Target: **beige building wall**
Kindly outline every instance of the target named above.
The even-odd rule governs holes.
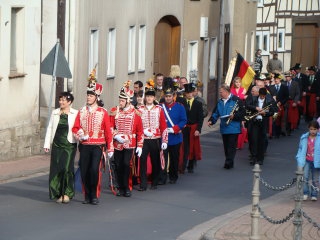
[[[39,86],[40,52],[41,8],[40,1],[36,0],[14,0],[10,1],[0,1],[0,63],[0,107],[1,111],[0,126],[0,161],[31,155],[39,152],[40,145],[39,130]],[[13,44],[16,51],[16,62],[17,69],[14,71],[9,71],[13,66],[11,62],[13,58],[12,50]],[[16,24],[12,20],[12,8],[20,8],[17,14]],[[14,44],[11,38],[12,29],[16,26],[16,44]]]
[[[185,0],[184,13],[184,18],[182,39],[181,52],[181,62],[180,66],[181,70],[181,76],[186,76],[188,80],[193,80],[197,79],[202,81],[204,86],[203,91],[203,97],[207,102],[208,90],[208,85],[210,81],[215,79],[210,80],[210,53],[216,56],[217,50],[217,45],[211,46],[214,40],[217,41],[219,32],[219,5],[220,7],[219,1],[213,1],[209,0],[201,1],[195,1]],[[196,43],[198,47],[197,58],[197,65],[196,72],[197,76],[190,76],[188,65],[191,61],[190,56],[190,44],[194,43]],[[215,57],[214,60],[211,64],[215,67],[217,63],[217,59]],[[203,23],[207,20],[207,24]]]
[[[85,1],[83,0],[78,2],[76,25],[76,34],[75,49],[74,80],[75,106],[79,107],[84,105],[86,97],[86,87],[89,70],[88,56],[89,52],[89,34],[91,29],[97,29],[99,32],[99,51],[98,74],[98,81],[103,84],[104,88],[102,98],[105,103],[105,107],[109,109],[118,103],[118,92],[122,86],[124,81],[130,79],[133,81],[140,80],[144,82],[153,76],[154,42],[154,31],[155,27],[161,18],[167,15],[171,15],[177,18],[182,25],[183,19],[183,0],[164,0],[160,1],[156,0],[143,0],[135,1],[129,0],[123,1],[101,0]],[[138,73],[137,64],[138,59],[136,54],[136,65],[134,73],[128,75],[128,32],[130,26],[136,26],[136,49],[138,49],[138,29],[140,25],[146,25],[146,42],[145,71]],[[115,79],[107,79],[106,74],[107,35],[110,28],[116,28],[116,60]]]

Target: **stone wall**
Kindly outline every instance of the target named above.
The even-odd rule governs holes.
[[[40,153],[40,122],[37,123],[21,125],[19,126],[0,130],[0,161],[15,159],[29,156]]]

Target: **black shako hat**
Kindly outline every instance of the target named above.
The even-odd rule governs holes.
[[[189,93],[194,92],[195,88],[195,87],[194,83],[186,83],[188,84],[184,84],[185,93]]]

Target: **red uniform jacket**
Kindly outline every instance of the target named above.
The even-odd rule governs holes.
[[[123,134],[125,138],[130,141],[123,144],[115,140],[113,140],[114,148],[118,150],[129,149],[139,147],[143,148],[143,142],[144,138],[141,116],[140,118],[141,113],[137,110],[131,105],[130,105],[129,109],[125,111],[120,109],[117,107],[112,108],[110,112],[110,119],[111,127],[113,132],[113,136],[119,134]]]

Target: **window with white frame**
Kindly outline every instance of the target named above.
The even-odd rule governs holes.
[[[11,24],[10,46],[10,75],[12,74],[23,73],[23,69],[24,63],[23,59],[24,47],[24,13],[24,8],[18,7],[15,7],[11,8],[11,19],[10,26]]]
[[[89,50],[89,74],[92,70],[98,63],[99,55],[98,57],[99,47],[99,31],[96,29],[91,29],[90,32]],[[96,75],[98,75],[98,69],[96,69]]]
[[[138,71],[144,71],[145,69],[145,59],[146,41],[146,26],[144,25],[140,25],[139,32],[139,43],[138,64]]]
[[[116,52],[116,29],[114,28],[110,28],[108,33],[107,52],[107,79],[109,78],[113,78],[115,75],[115,70]]]
[[[187,67],[187,71],[189,78],[190,78],[191,74],[192,76],[197,72],[198,68],[198,41],[190,41],[188,44],[188,58]],[[189,79],[189,80],[193,80],[191,79]]]
[[[256,50],[259,49],[263,50],[262,51],[262,55],[268,55],[269,53],[270,35],[269,31],[258,31],[260,32],[256,32]]]
[[[209,79],[211,80],[216,79],[216,71],[217,47],[217,38],[211,38],[210,48],[210,52],[209,69]]]
[[[257,6],[260,7],[264,7],[264,0],[258,0]]]
[[[135,42],[136,36],[136,27],[134,26],[130,26],[128,34],[128,73],[134,73],[135,71],[135,50],[136,40]]]
[[[284,43],[285,39],[285,29],[278,29],[277,38],[277,51],[285,51]]]

